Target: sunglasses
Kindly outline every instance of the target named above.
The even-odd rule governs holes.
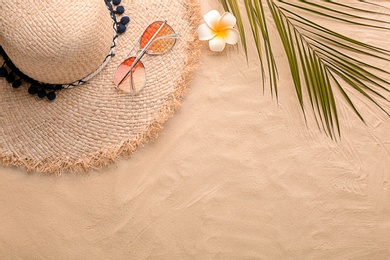
[[[118,67],[114,75],[115,88],[133,94],[140,92],[145,87],[146,81],[146,72],[145,67],[141,59],[145,54],[152,55],[161,55],[169,51],[174,45],[178,36],[172,28],[167,23],[167,21],[155,21],[147,27],[140,38],[131,50],[127,57]],[[135,56],[130,56],[134,49],[139,43],[139,48]]]

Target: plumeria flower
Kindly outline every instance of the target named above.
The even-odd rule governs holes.
[[[217,10],[213,10],[204,15],[204,19],[206,23],[202,24],[198,27],[198,36],[200,40],[204,41],[209,40],[209,46],[212,51],[220,52],[224,50],[226,43],[231,44],[236,44],[238,40],[239,34],[237,30],[233,28],[236,23],[236,19],[230,12],[226,12],[221,16]]]

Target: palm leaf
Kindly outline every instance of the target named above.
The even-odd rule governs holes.
[[[388,116],[390,115],[378,100],[389,102],[384,93],[390,93],[389,72],[379,67],[365,61],[367,57],[381,61],[390,62],[390,50],[369,44],[326,27],[308,18],[309,14],[345,24],[373,29],[384,32],[390,31],[389,15],[373,10],[368,9],[367,6],[378,6],[378,4],[363,0],[358,0],[359,6],[348,5],[329,0],[314,1],[300,0],[293,1],[275,0],[243,0],[246,13],[261,65],[261,71],[263,78],[263,88],[265,84],[264,76],[268,76],[271,92],[278,96],[277,79],[277,65],[274,58],[268,26],[265,15],[265,7],[268,8],[285,52],[289,65],[297,97],[306,121],[306,95],[318,126],[332,138],[340,135],[340,126],[336,102],[335,89],[363,122],[363,117],[348,94],[348,90],[354,90],[380,109]],[[246,37],[238,0],[220,0],[224,9],[233,13],[237,18],[237,25],[241,34],[242,44],[247,55]]]

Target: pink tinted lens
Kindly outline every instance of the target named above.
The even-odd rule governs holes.
[[[118,87],[122,90],[129,93],[135,93],[141,91],[145,85],[146,81],[146,75],[144,65],[140,60],[132,69],[132,73],[129,72],[136,58],[134,57],[130,57],[123,62],[117,69],[114,75],[114,81],[115,85],[119,85]],[[127,72],[128,75],[126,76]]]

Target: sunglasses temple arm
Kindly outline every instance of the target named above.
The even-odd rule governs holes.
[[[152,44],[158,40],[169,38],[178,38],[179,34],[175,33],[173,34],[167,35],[156,38],[152,41]]]
[[[130,70],[130,74],[131,80],[130,79],[131,88],[134,94],[136,91],[134,84],[133,76],[133,72],[134,71]]]
[[[131,54],[136,46],[138,45],[141,39],[140,37],[139,39],[133,46],[129,52],[126,57],[126,59],[131,56]]]
[[[167,35],[159,37],[154,39],[151,44],[152,44],[157,41],[162,39],[173,38],[178,38],[179,36],[179,34],[175,33],[173,34]]]

